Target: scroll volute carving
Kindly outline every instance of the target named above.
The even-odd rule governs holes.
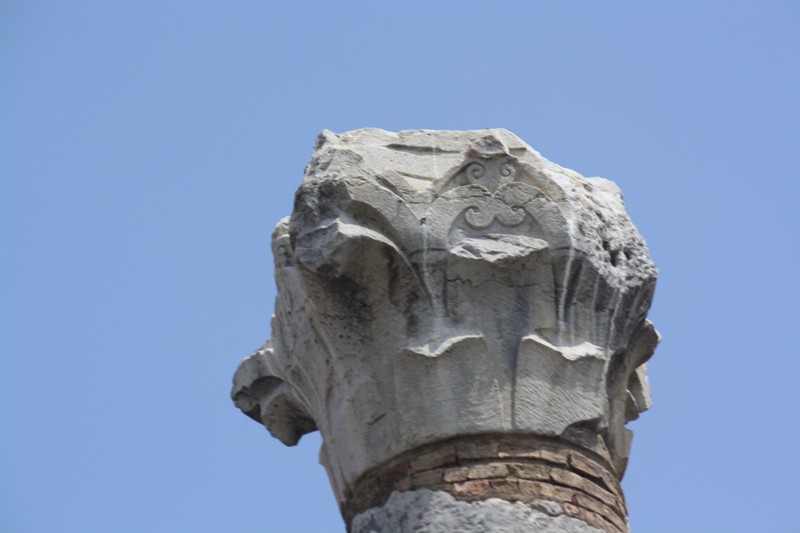
[[[357,475],[411,448],[461,434],[519,431],[554,437],[575,426],[590,427],[605,438],[621,476],[631,441],[624,424],[650,405],[644,366],[659,338],[646,318],[657,275],[643,240],[629,221],[616,186],[598,178],[588,180],[547,161],[508,132],[436,132],[443,148],[420,145],[424,132],[387,132],[364,130],[340,135],[326,133],[319,142],[290,218],[281,222],[272,237],[278,289],[272,343],[241,364],[233,391],[238,406],[288,445],[318,427],[324,440],[321,456],[340,500]],[[436,169],[433,176],[419,174],[426,168]]]

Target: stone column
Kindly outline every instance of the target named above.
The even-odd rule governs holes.
[[[237,406],[287,445],[295,445],[303,434],[319,429],[324,439],[319,458],[325,466],[349,532],[475,531],[628,532],[626,507],[620,484],[630,450],[631,432],[624,425],[651,406],[645,366],[659,339],[647,316],[658,274],[643,240],[628,218],[619,189],[609,180],[585,177],[548,161],[507,130],[390,132],[365,128],[343,134],[321,133],[296,196],[293,214],[279,223],[272,237],[278,293],[270,341],[242,362],[234,378],[233,398]]]

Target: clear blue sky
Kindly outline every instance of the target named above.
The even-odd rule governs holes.
[[[0,373],[0,532],[344,532],[323,468],[317,464],[318,434],[306,436],[297,448],[286,448],[234,408],[227,395],[237,363],[267,339],[274,295],[269,239],[275,221],[288,213],[317,132],[373,126],[392,130],[509,128],[551,160],[587,175],[615,179],[662,272],[651,317],[665,338],[650,366],[655,408],[631,425],[637,434],[625,484],[635,533],[796,532],[800,444],[798,322],[798,195],[800,191],[800,4],[791,1],[565,2],[516,1],[338,2],[172,1],[0,1],[0,222],[2,227]]]

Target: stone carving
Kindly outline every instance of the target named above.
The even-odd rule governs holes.
[[[601,437],[610,471],[619,479],[625,468],[632,436],[624,424],[651,406],[645,366],[659,339],[647,316],[658,274],[642,238],[629,220],[618,188],[609,180],[583,177],[548,161],[507,130],[390,132],[367,129],[340,134],[322,132],[296,197],[293,214],[280,222],[273,234],[277,295],[270,342],[240,364],[231,393],[238,407],[287,445],[295,445],[302,435],[319,428],[323,438],[321,457],[339,501],[346,507],[358,480],[410,450],[460,436],[502,434],[527,435],[556,439],[579,430]]]

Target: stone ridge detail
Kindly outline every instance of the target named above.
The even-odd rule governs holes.
[[[365,474],[354,483],[342,513],[347,524],[352,524],[353,518],[369,509],[384,506],[392,493],[425,489],[446,492],[459,501],[473,502],[496,498],[511,502],[531,503],[541,500],[556,502],[566,515],[579,519],[609,533],[625,533],[629,531],[624,497],[605,448],[599,438],[593,450],[578,445],[592,438],[591,433],[575,431],[570,435],[571,439],[546,439],[530,435],[482,435],[461,437],[411,450],[400,457]]]

